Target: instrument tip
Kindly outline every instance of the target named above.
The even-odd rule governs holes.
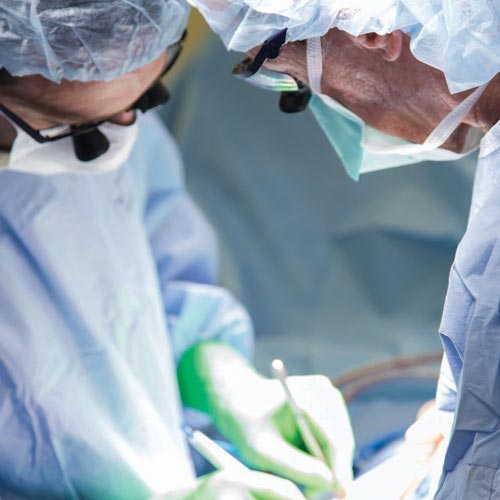
[[[284,369],[284,365],[281,359],[274,359],[271,364],[272,368],[276,371],[280,371]]]

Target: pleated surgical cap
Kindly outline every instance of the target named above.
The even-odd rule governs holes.
[[[110,80],[144,65],[157,57],[170,45],[180,38],[186,25],[190,7],[182,0],[5,0],[0,3],[0,65],[12,75],[20,76],[38,74],[57,82],[63,79],[83,81]]]
[[[411,49],[416,58],[443,71],[451,91],[456,92],[479,86],[488,81],[500,71],[500,0],[189,0],[191,4],[200,10],[213,30],[220,36],[229,50],[246,51],[263,43],[268,38],[286,27],[289,42],[321,36],[332,28],[339,28],[355,36],[370,32],[385,34],[400,29],[411,35]]]

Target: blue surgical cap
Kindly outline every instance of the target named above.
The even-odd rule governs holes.
[[[13,75],[20,76],[38,74],[57,82],[63,79],[83,81],[110,80],[135,69],[155,59],[170,45],[180,38],[187,23],[190,7],[182,0],[11,0],[0,3],[0,65]]]
[[[261,44],[268,38],[286,27],[289,42],[325,35],[330,28],[339,28],[355,36],[370,32],[385,34],[400,29],[411,35],[411,49],[416,58],[443,71],[451,91],[456,92],[475,87],[487,82],[500,71],[500,1],[493,0],[188,0],[191,4],[200,10],[213,30],[219,34],[228,49],[239,51],[246,51]]]

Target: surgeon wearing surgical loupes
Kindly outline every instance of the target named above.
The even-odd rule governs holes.
[[[500,387],[499,383],[500,339],[498,276],[500,269],[497,240],[500,223],[497,179],[500,166],[499,108],[500,37],[498,31],[500,8],[497,2],[478,1],[472,2],[393,0],[372,2],[355,0],[288,2],[245,2],[192,0],[229,49],[249,53],[249,58],[233,70],[237,77],[263,88],[281,91],[280,107],[287,112],[301,111],[308,105],[352,178],[358,179],[361,173],[428,160],[454,160],[479,149],[479,159],[468,228],[457,251],[451,274],[440,331],[445,351],[437,395],[437,402],[442,424],[435,430],[450,439],[436,499],[487,499],[499,496],[498,471]]]
[[[340,393],[324,377],[289,377],[288,383],[326,457],[325,463],[307,453],[279,382],[257,374],[247,360],[252,351],[252,327],[246,312],[228,293],[215,285],[215,241],[210,227],[185,191],[181,163],[175,143],[153,114],[140,115],[168,98],[158,79],[172,65],[181,48],[189,8],[180,0],[65,2],[19,0],[2,11],[0,97],[1,110],[0,233],[0,491],[1,499],[143,499],[160,496],[165,499],[304,499],[292,481],[261,472],[236,473],[228,469],[196,480],[182,429],[181,405],[203,410],[237,447],[244,462],[304,485],[308,492],[338,491],[350,481],[353,440],[347,413]]]

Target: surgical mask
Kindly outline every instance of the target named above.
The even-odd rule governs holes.
[[[462,122],[485,90],[487,84],[478,88],[463,101],[439,123],[423,144],[416,144],[380,131],[368,125],[358,116],[343,106],[330,96],[321,93],[322,59],[321,38],[312,38],[307,41],[307,63],[310,86],[314,93],[309,106],[328,139],[340,158],[348,174],[355,180],[359,179],[360,174],[398,166],[413,164],[425,161],[453,161],[464,157],[478,149],[483,134],[479,129],[469,128],[462,153],[457,153],[440,147],[449,138]]]
[[[40,144],[34,140],[16,126],[17,135],[11,150],[8,163],[4,169],[20,172],[43,175],[50,175],[66,173],[85,174],[93,174],[103,172],[107,172],[118,169],[127,159],[131,152],[138,134],[138,122],[141,116],[137,116],[133,125],[123,126],[106,122],[98,127],[105,135],[109,141],[110,145],[106,153],[91,161],[83,162],[76,158],[71,137],[48,143]]]

